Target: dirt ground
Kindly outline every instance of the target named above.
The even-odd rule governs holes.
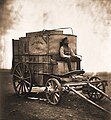
[[[5,71],[6,72],[0,72],[0,120],[111,120],[111,115],[106,113],[103,111],[95,107],[81,98],[75,95],[69,94],[65,95],[67,94],[62,95],[62,98],[60,104],[56,106],[51,105],[46,101],[45,96],[46,95],[40,94],[38,95],[32,92],[30,96],[36,98],[45,98],[43,99],[35,99],[21,98],[17,96],[14,92],[13,86],[12,83],[12,77],[10,73]],[[105,99],[102,100],[102,101],[98,103],[108,110],[111,111],[111,103],[109,100]],[[111,81],[109,81],[109,85],[107,89],[107,92],[110,96],[111,94]]]

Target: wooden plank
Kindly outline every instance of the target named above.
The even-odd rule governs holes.
[[[14,55],[18,55],[19,53],[19,40],[13,40],[15,39],[12,40],[13,44],[13,53]]]
[[[27,37],[20,37],[19,40],[19,51],[21,55],[24,54],[30,53],[29,52],[29,43],[28,45],[29,41],[29,38]]]
[[[30,37],[29,42],[29,54],[37,54],[38,55],[47,54],[48,50],[48,48],[47,50],[48,46],[46,42],[46,40],[45,42],[41,36],[32,36],[34,37]]]
[[[12,69],[16,63],[19,62],[19,55],[18,57],[19,53],[19,40],[12,39],[12,46],[13,56],[12,54],[13,58],[12,63]]]
[[[32,32],[26,33],[26,37],[32,37],[37,36],[40,35],[38,36],[49,34],[47,35],[59,34],[63,34],[63,31],[61,30],[48,30],[44,31]]]
[[[52,54],[58,54],[59,52],[60,43],[63,38],[68,37],[69,42],[69,46],[74,49],[75,53],[77,50],[77,45],[76,47],[77,41],[77,37],[72,35],[51,35],[49,38],[49,53]]]

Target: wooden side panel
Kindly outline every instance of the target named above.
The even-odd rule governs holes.
[[[18,57],[19,53],[19,40],[16,40],[12,39],[12,45],[13,49],[12,47],[13,55],[12,67],[14,67],[14,66],[18,61],[19,63],[19,55]]]
[[[45,38],[43,35],[39,35],[39,32],[34,32],[36,33],[27,33],[27,36],[29,37],[23,37],[19,39],[20,41],[20,53],[22,54],[26,53],[33,54],[41,55],[42,54],[58,54],[59,52],[60,43],[63,38],[68,37],[69,42],[69,46],[74,49],[75,53],[77,50],[77,45],[76,47],[77,42],[76,38],[78,38],[74,35],[58,34],[50,34],[49,36],[45,36]],[[53,33],[53,32],[57,33],[55,31],[50,31]]]
[[[18,55],[19,53],[19,40],[14,40],[13,38],[13,53],[14,55]]]
[[[53,66],[55,67],[53,72],[56,74],[64,74],[70,71],[68,69],[67,63],[66,63],[63,61],[58,61],[58,65],[57,66]],[[74,62],[72,62],[71,65],[74,71],[75,69],[76,71],[76,63]]]
[[[47,41],[42,38],[44,37],[40,36],[32,36],[34,37],[30,37],[29,42],[29,54],[34,54],[38,55],[47,54],[48,50],[48,48]]]
[[[71,35],[51,35],[49,38],[49,53],[52,54],[58,54],[59,52],[60,43],[63,38],[67,37],[69,42],[69,46],[74,49],[75,53],[77,50],[76,43],[77,45],[76,40],[77,42],[76,38],[78,37]]]
[[[25,54],[29,53],[29,43],[28,45],[29,41],[29,38],[27,37],[22,37],[20,38],[19,39],[19,53],[21,54]]]

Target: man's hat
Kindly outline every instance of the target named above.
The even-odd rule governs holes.
[[[66,39],[68,42],[68,38],[66,37],[62,39],[62,41],[63,43]]]

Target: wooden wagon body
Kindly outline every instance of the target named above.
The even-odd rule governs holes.
[[[44,85],[44,75],[41,74],[43,73],[59,74],[63,74],[67,72],[68,72],[68,70],[67,63],[64,62],[60,60],[56,61],[59,57],[59,51],[60,43],[63,38],[67,37],[69,41],[69,45],[77,54],[77,36],[75,35],[69,34],[65,34],[64,35],[63,30],[58,30],[58,29],[56,30],[46,30],[35,32],[26,33],[26,37],[20,37],[19,40],[16,40],[12,39],[13,47],[13,58],[12,67],[13,69],[16,64],[16,63],[21,62],[25,62],[30,64],[31,73],[33,77],[33,80],[34,84],[37,83],[37,85]],[[76,69],[76,63],[72,61],[72,65],[74,70]]]

